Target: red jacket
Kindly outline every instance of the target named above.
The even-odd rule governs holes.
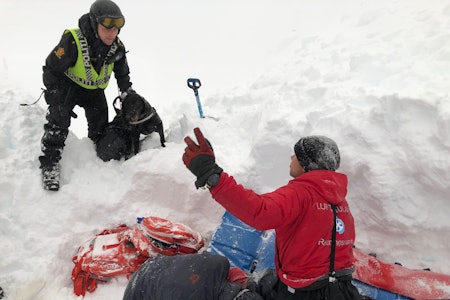
[[[335,271],[353,267],[353,254],[352,249],[355,238],[354,221],[345,198],[347,191],[347,175],[331,171],[315,170],[303,174],[272,192],[260,195],[249,189],[237,184],[233,177],[222,171],[219,184],[210,190],[213,198],[232,214],[245,223],[259,230],[276,229],[275,261],[278,277],[287,285],[293,288],[300,288],[310,285],[322,276],[329,273],[332,229],[333,229],[333,213],[330,204],[336,204],[338,223],[344,225],[337,228],[336,240]]]

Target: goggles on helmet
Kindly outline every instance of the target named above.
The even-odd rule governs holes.
[[[112,17],[99,17],[97,20],[99,24],[100,24],[106,28],[110,29],[114,27],[121,29],[124,25],[125,21],[123,17],[116,18]]]

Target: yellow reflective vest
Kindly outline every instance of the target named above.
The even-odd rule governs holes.
[[[108,64],[104,63],[99,74],[92,65],[90,58],[87,40],[83,35],[80,29],[71,29],[65,31],[65,33],[70,32],[73,36],[77,46],[78,52],[77,62],[65,72],[65,75],[77,84],[86,89],[105,89],[108,85],[114,67],[114,63]],[[111,47],[110,52],[117,50],[117,45],[114,43]]]

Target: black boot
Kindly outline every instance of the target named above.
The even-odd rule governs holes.
[[[50,159],[46,156],[40,156],[39,159],[41,163],[42,175],[42,180],[43,188],[46,190],[57,191],[59,190],[60,172],[60,166],[58,161],[52,160]]]

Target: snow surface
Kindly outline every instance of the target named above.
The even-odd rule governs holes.
[[[42,290],[31,299],[75,299],[70,278],[73,265],[71,259],[78,246],[98,232],[119,223],[133,224],[138,216],[155,215],[185,224],[208,238],[219,223],[224,210],[211,199],[207,191],[194,190],[194,177],[182,165],[183,137],[199,125],[214,147],[218,163],[244,185],[260,192],[271,191],[289,180],[289,163],[295,142],[304,135],[324,135],[336,140],[341,152],[341,171],[349,176],[348,200],[356,221],[357,231],[356,246],[365,251],[373,251],[384,261],[399,261],[411,268],[429,268],[450,275],[450,174],[450,4],[444,0],[377,1],[333,0],[304,1],[288,0],[205,1],[117,1],[126,17],[126,24],[120,35],[129,51],[128,56],[134,88],[154,105],[164,122],[168,143],[161,149],[157,135],[145,140],[142,153],[127,161],[104,163],[96,157],[92,142],[87,138],[82,109],[75,111],[80,117],[73,122],[63,155],[61,191],[55,193],[41,190],[38,161],[45,111],[45,102],[25,108],[19,103],[31,103],[40,95],[42,64],[66,27],[76,27],[78,18],[89,9],[91,1],[63,1],[1,0],[0,32],[3,41],[0,50],[0,190],[0,283],[9,299],[26,299],[29,290]],[[121,299],[127,280],[119,278],[102,285],[85,299]],[[193,93],[185,84],[188,77],[200,77],[203,85],[199,91],[205,114],[221,119],[199,118]],[[111,103],[117,92],[113,81],[107,91]]]

